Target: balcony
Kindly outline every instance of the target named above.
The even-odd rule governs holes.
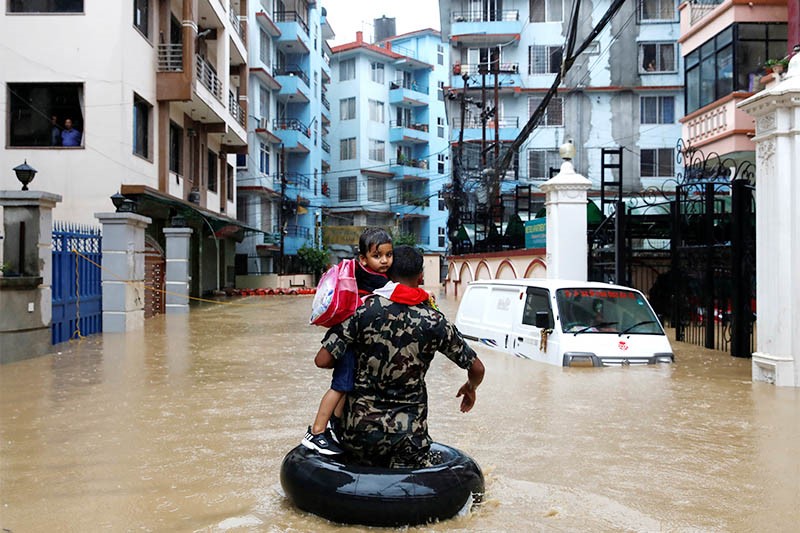
[[[231,115],[239,124],[246,128],[246,115],[244,111],[238,102],[238,97],[233,92],[229,92],[229,106],[228,108]]]
[[[256,76],[265,86],[271,90],[276,91],[280,90],[283,86],[275,79],[267,68],[255,67],[250,67],[250,73]]]
[[[196,55],[197,79],[209,92],[221,102],[222,102],[222,83],[216,73],[216,71],[210,63],[201,56]]]
[[[393,82],[390,84],[389,99],[390,105],[398,105],[406,107],[423,107],[429,105],[428,87],[420,87],[413,84],[398,82]]]
[[[331,110],[331,106],[329,101],[325,94],[323,92],[321,95],[321,101],[325,109],[329,111]]]
[[[309,128],[297,119],[275,119],[273,122],[273,130],[280,139],[284,149],[289,152],[300,153],[309,153]]]
[[[278,82],[282,85],[278,95],[278,100],[294,103],[310,103],[310,88],[308,75],[298,66],[293,65],[282,67],[274,70]]]
[[[182,60],[183,52],[183,47],[181,43],[175,44],[159,44],[157,52],[158,57],[157,68],[157,72],[183,72],[183,66]]]
[[[256,20],[260,26],[262,28],[272,37],[279,37],[281,34],[281,32],[269,14],[262,10],[256,13]]]
[[[694,25],[701,19],[707,15],[723,2],[723,0],[689,0],[687,7],[690,11],[689,17],[690,25]]]
[[[270,131],[270,122],[268,118],[259,118],[256,126],[255,133],[261,136],[266,139],[269,143],[274,144],[279,144],[283,141]]]
[[[469,87],[474,88],[484,86],[488,88],[494,88],[496,77],[498,86],[502,90],[517,87],[522,87],[522,82],[518,63],[500,63],[497,67],[497,74],[491,73],[495,65],[487,63],[464,64],[454,63],[450,85],[455,89],[463,89],[464,85],[463,75],[467,75],[471,76]]]
[[[394,159],[390,161],[390,171],[399,179],[411,181],[428,181],[430,174],[429,167],[427,159],[413,159],[401,158],[399,159]]]
[[[422,144],[429,142],[429,138],[428,125],[419,123],[408,123],[393,121],[390,124],[390,133],[389,142],[396,143],[407,145]]]
[[[509,42],[513,40],[518,41],[524,25],[520,18],[518,10],[508,10],[484,12],[480,11],[464,11],[451,13],[451,21],[450,38],[452,42],[469,47],[487,47]]]
[[[329,143],[324,139],[321,140],[321,145],[324,152],[328,154],[330,154],[331,148]]]
[[[276,24],[280,32],[277,41],[278,46],[284,53],[291,54],[308,54],[310,50],[309,30],[307,24],[299,13],[294,11],[279,11],[275,13]]]
[[[240,44],[237,44],[244,50],[246,50],[247,44],[246,31],[246,22],[243,24],[236,10],[231,4],[228,11],[232,32],[238,36],[240,40]]]
[[[753,93],[740,92],[731,94],[680,119],[683,126],[682,136],[686,143],[693,147],[702,149],[704,153],[716,153],[722,155],[755,150],[755,146],[751,139],[755,131],[753,120],[751,116],[737,108],[737,104],[749,97]]]
[[[309,189],[310,185],[310,179],[307,175],[297,172],[286,172],[284,175],[284,179],[287,187],[291,188],[300,189]]]
[[[519,117],[503,117],[497,120],[497,124],[501,141],[512,141],[516,139],[520,132]],[[464,141],[481,140],[483,137],[483,125],[481,119],[475,116],[466,116],[464,123],[464,132],[463,137]],[[451,118],[451,141],[457,141],[460,135],[461,121],[459,117]],[[490,119],[486,123],[486,140],[495,141],[495,121]]]

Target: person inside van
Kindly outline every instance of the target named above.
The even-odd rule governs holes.
[[[592,308],[594,312],[592,323],[593,331],[604,332],[613,332],[617,330],[614,327],[618,322],[608,320],[604,312],[604,302],[599,299],[595,299],[592,304]]]

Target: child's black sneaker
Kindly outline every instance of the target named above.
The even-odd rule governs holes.
[[[326,431],[337,445],[341,443],[338,434],[340,430],[340,418],[332,416],[327,423],[326,427]]]
[[[314,450],[323,455],[338,455],[344,453],[342,449],[330,438],[330,432],[327,430],[320,434],[316,435],[312,434],[310,425],[301,443],[304,447]]]

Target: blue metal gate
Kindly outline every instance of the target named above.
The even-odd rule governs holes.
[[[55,221],[52,236],[52,344],[57,344],[74,338],[102,332],[102,300],[101,271],[99,267],[101,263],[101,229]]]

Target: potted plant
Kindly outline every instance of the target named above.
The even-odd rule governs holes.
[[[767,73],[772,72],[779,75],[783,73],[788,67],[788,58],[784,58],[780,59],[770,59],[765,62],[765,69]]]

